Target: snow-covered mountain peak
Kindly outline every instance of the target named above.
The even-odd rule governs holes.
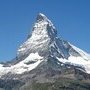
[[[47,20],[47,18],[44,14],[40,13],[37,15],[37,16],[36,20],[39,21]]]
[[[57,31],[54,25],[53,24],[44,14],[40,13],[37,15],[36,21],[33,26],[32,31],[32,33],[28,35],[28,38],[30,38],[35,35],[35,36],[38,35],[38,37],[42,34],[45,34],[43,35],[42,35],[44,38],[45,35],[49,37],[52,38],[56,37],[57,35]]]
[[[86,73],[90,73],[90,55],[85,52],[82,50],[76,47],[67,41],[62,39],[57,36],[57,31],[52,22],[44,15],[40,13],[37,17],[33,27],[31,35],[29,35],[28,39],[20,46],[17,52],[17,55],[14,63],[13,61],[7,65],[0,64],[0,76],[1,76],[5,75],[9,73],[14,74],[23,74],[24,72],[28,72],[32,70],[37,68],[38,66],[42,68],[45,65],[49,67],[49,64],[51,68],[57,70],[61,70],[61,65],[65,65],[74,66],[83,71]],[[40,66],[38,65],[42,65],[42,67]],[[67,68],[66,66],[65,68]]]
[[[36,22],[34,24],[31,35],[30,34],[26,42],[23,43],[19,48],[17,53],[17,57],[22,57],[23,55],[25,56],[31,54],[29,53],[34,53],[38,52],[41,56],[43,53],[44,58],[46,56],[44,55],[53,56],[51,55],[55,56],[58,56],[63,58],[68,59],[71,55],[76,57],[78,56],[82,56],[81,54],[83,52],[78,52],[78,50],[75,50],[75,49],[69,42],[57,37],[57,31],[53,24],[44,14],[40,13],[37,15]],[[83,57],[87,56],[86,55],[84,56],[83,54]]]
[[[40,13],[37,15],[36,21],[33,27],[33,29],[34,31],[36,27],[37,30],[37,27],[39,31],[41,29],[42,30],[46,30],[48,34],[49,33],[51,32],[51,33],[56,35],[57,33],[57,32],[53,24],[44,14]]]
[[[28,37],[27,41],[22,44],[18,50],[18,56],[24,55],[25,54],[30,51],[34,52],[35,54],[35,51],[40,51],[40,53],[42,48],[42,51],[45,51],[51,42],[51,41],[55,41],[54,40],[57,36],[57,31],[51,21],[43,14],[39,13],[37,16],[36,21],[34,24],[32,31],[32,32]]]

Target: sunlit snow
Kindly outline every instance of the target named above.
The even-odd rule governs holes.
[[[21,74],[27,71],[30,71],[37,67],[42,61],[43,59],[44,58],[38,55],[40,54],[36,53],[31,53],[27,58],[16,64],[10,67],[3,67],[2,63],[1,65],[0,63],[0,76],[1,76],[8,73],[17,74]],[[36,60],[36,62],[28,65],[25,63],[31,61],[32,60],[34,60],[32,61]]]

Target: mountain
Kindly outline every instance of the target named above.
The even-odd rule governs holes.
[[[51,21],[44,15],[41,13],[40,12],[37,16],[36,21],[32,29],[32,33],[28,35],[27,40],[19,47],[17,51],[17,55],[15,59],[11,61],[4,63],[0,64],[0,85],[1,89],[8,90],[36,90],[35,88],[36,86],[38,90],[89,90],[90,86],[89,80],[90,78],[90,54],[87,53],[71,44],[71,43],[58,37],[57,35],[57,31],[55,27]],[[61,85],[61,89],[57,87],[58,89],[46,89],[48,86],[48,88],[52,88],[54,84],[55,85],[56,85],[59,84]],[[59,81],[62,80],[64,84],[65,82],[69,83],[69,85],[65,86],[65,83],[63,86],[62,83]],[[38,84],[40,87],[41,85],[43,89],[38,89]],[[75,86],[75,88],[71,88],[73,87],[74,84]],[[34,86],[35,84],[35,87],[32,87]],[[78,89],[77,87],[78,84]],[[43,88],[44,87],[46,88]],[[67,89],[66,88],[67,86]]]

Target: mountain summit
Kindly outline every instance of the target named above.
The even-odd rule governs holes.
[[[28,37],[28,40],[23,44],[22,44],[18,50],[18,55],[22,55],[22,53],[25,54],[28,52],[32,52],[33,53],[34,52],[35,54],[35,50],[37,52],[41,52],[46,50],[40,50],[43,49],[47,49],[48,45],[50,44],[52,40],[54,40],[57,35],[56,29],[55,28],[50,20],[44,15],[40,13],[37,17],[36,19],[36,23],[34,25],[32,31],[32,35],[31,33]]]
[[[61,77],[59,76],[63,74],[61,73],[65,73],[67,72],[72,74],[74,79],[75,77],[73,76],[77,74],[76,73],[81,77],[82,75],[82,78],[89,75],[90,73],[90,55],[82,50],[76,47],[69,42],[58,37],[57,35],[57,31],[55,27],[51,21],[44,15],[40,13],[37,16],[36,21],[32,29],[32,33],[28,35],[28,37],[26,41],[19,47],[17,51],[17,55],[15,59],[15,60],[12,61],[8,63],[2,64],[0,64],[0,78],[4,80],[9,80],[7,79],[14,80],[18,80],[24,82],[25,82],[30,79],[31,80],[33,79],[42,82],[46,82],[47,78],[56,77],[56,76]],[[51,81],[53,79],[47,79]]]

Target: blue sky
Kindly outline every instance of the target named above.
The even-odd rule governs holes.
[[[34,21],[35,23],[35,19],[38,13],[40,12],[46,15],[54,24],[57,29],[58,33],[58,36],[62,37],[78,47],[90,53],[90,0],[0,0],[0,61],[5,61],[10,60],[16,56],[16,51],[20,44],[23,43],[26,39],[29,32],[30,34]]]

